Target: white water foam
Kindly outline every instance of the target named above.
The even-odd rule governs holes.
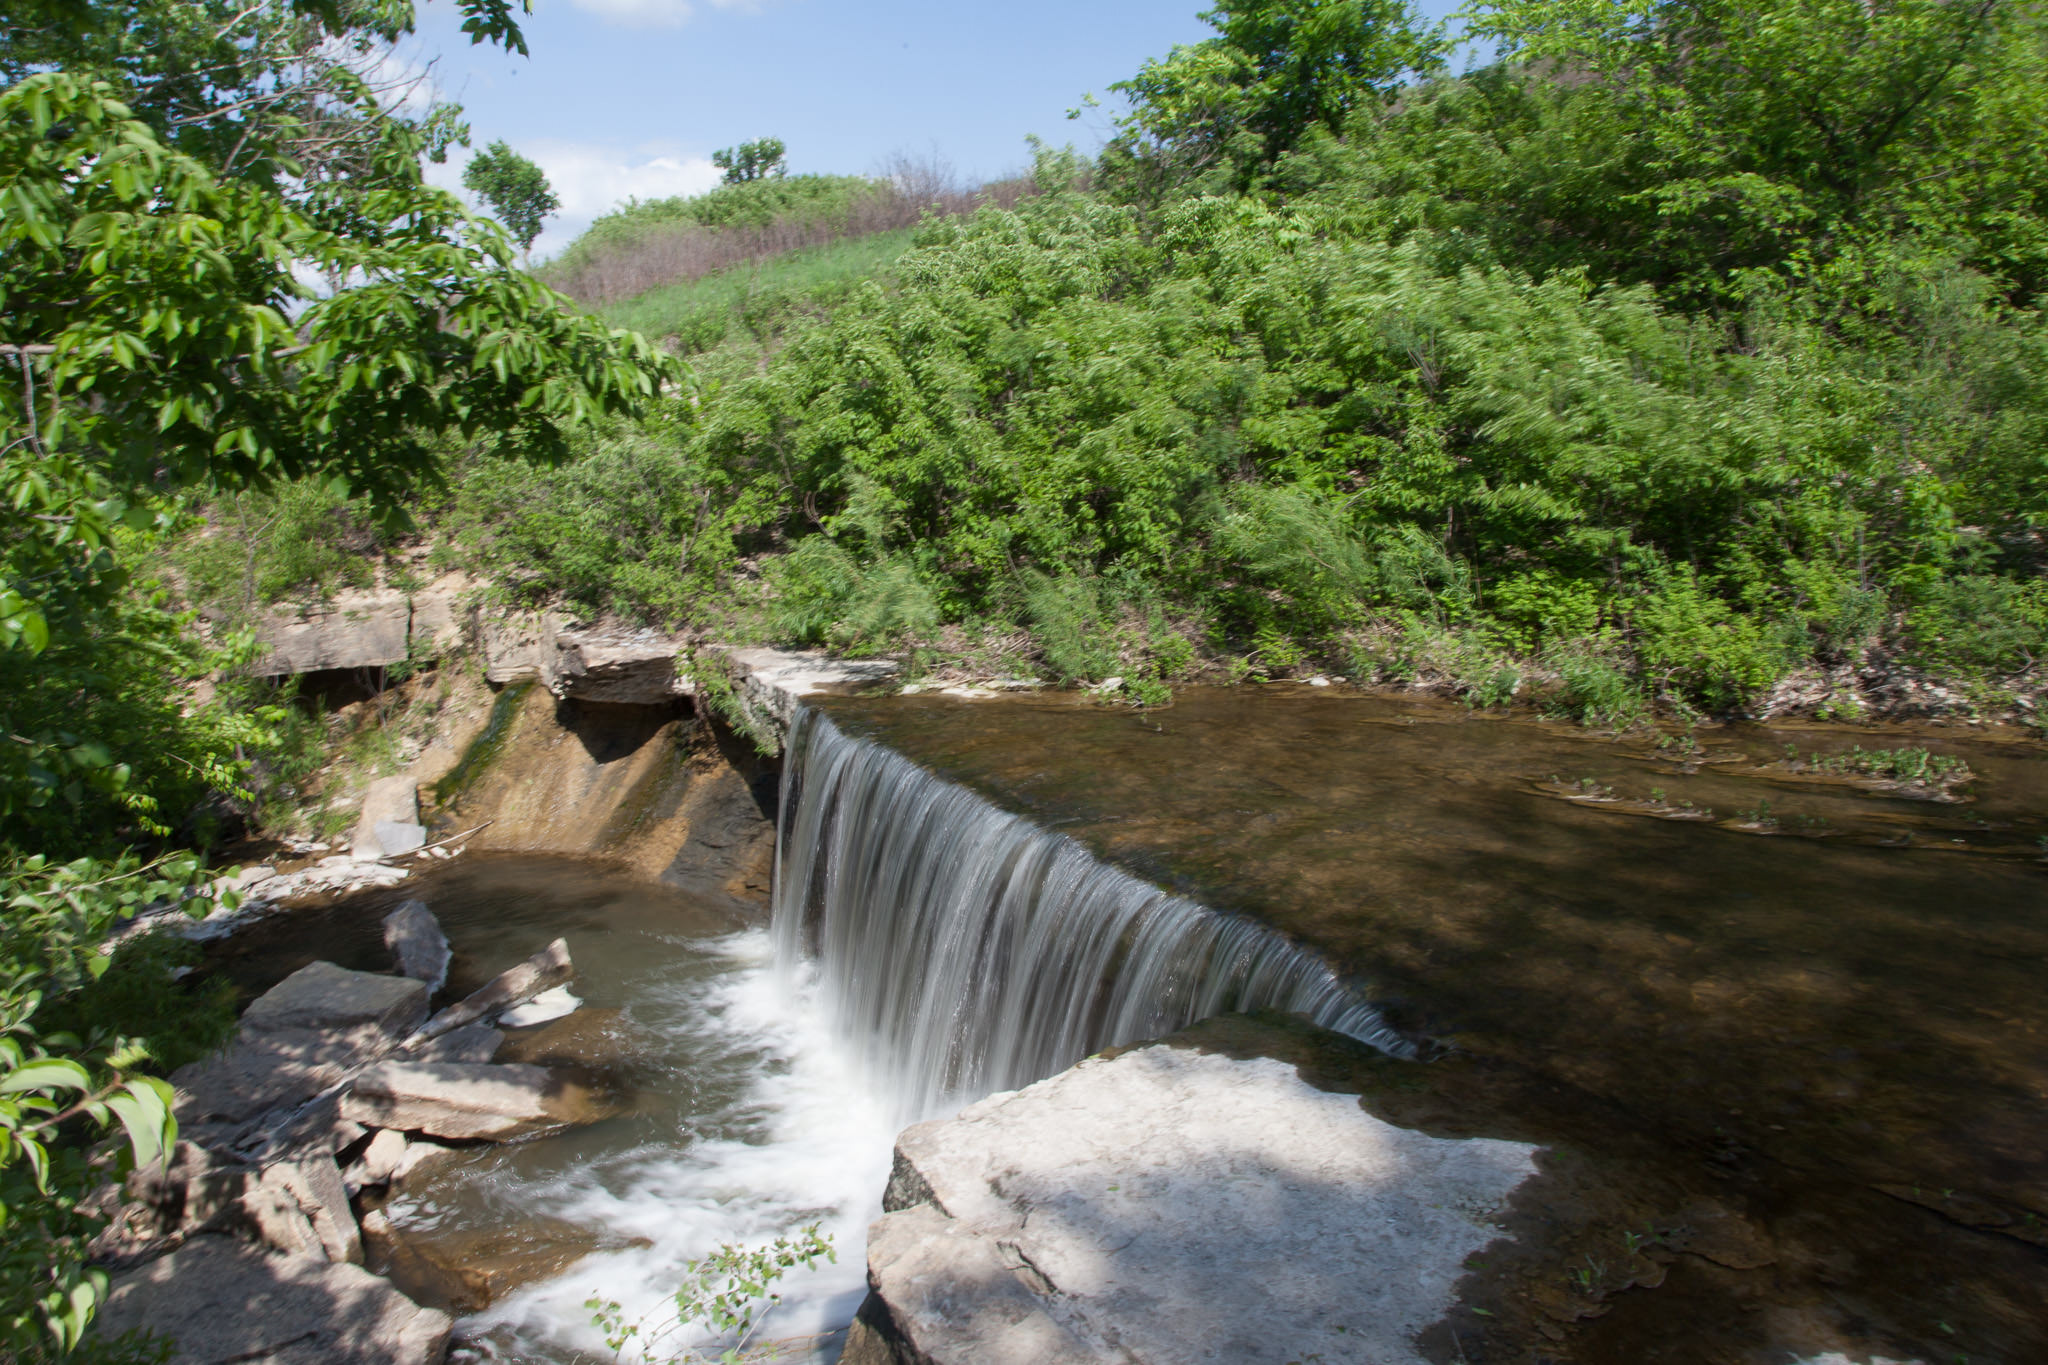
[[[687,1043],[691,1067],[745,1072],[736,1094],[715,1110],[687,1116],[674,1142],[651,1142],[533,1182],[507,1174],[504,1195],[525,1213],[604,1230],[610,1240],[641,1243],[588,1256],[556,1278],[527,1287],[466,1322],[465,1334],[486,1336],[512,1348],[511,1358],[560,1358],[563,1350],[594,1350],[609,1358],[584,1302],[594,1296],[619,1301],[627,1321],[664,1321],[685,1263],[727,1244],[759,1246],[814,1222],[832,1239],[839,1261],[789,1273],[778,1287],[783,1300],[761,1325],[756,1341],[808,1336],[845,1326],[865,1294],[865,1227],[879,1212],[896,1129],[884,1104],[862,1087],[808,988],[775,970],[769,936],[758,930],[691,947],[729,960],[731,967],[673,990],[642,990],[631,1007],[638,1022]],[[693,1340],[681,1335],[667,1344],[679,1349]]]

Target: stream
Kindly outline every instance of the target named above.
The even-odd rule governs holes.
[[[687,1259],[820,1223],[840,1263],[791,1277],[761,1339],[802,1339],[844,1325],[863,1293],[862,1248],[901,1125],[1058,1070],[1091,1051],[1236,1008],[1299,1010],[1375,1049],[1368,1107],[1408,1126],[1550,1143],[1604,1191],[1571,1262],[1479,1272],[1464,1294],[1576,1362],[1781,1362],[1824,1345],[1957,1365],[2048,1360],[2048,765],[2038,744],[1950,730],[1734,727],[1628,740],[1423,700],[1277,687],[1188,691],[1157,713],[1103,706],[1069,694],[971,702],[922,695],[832,699],[798,726],[787,761],[773,926],[743,926],[712,904],[586,860],[473,852],[406,885],[246,934],[222,965],[255,991],[315,957],[383,970],[377,918],[401,897],[426,899],[457,949],[453,990],[465,990],[559,934],[570,942],[583,1010],[543,1028],[632,1102],[625,1116],[554,1137],[484,1151],[406,1186],[385,1212],[406,1236],[477,1276],[524,1282],[469,1317],[465,1331],[507,1361],[609,1360],[583,1302],[594,1295],[654,1315]],[[1811,761],[1858,747],[1923,746],[1968,762],[1977,777],[1948,802],[1857,781]],[[1609,1272],[1659,1240],[1692,1249],[1651,1274]],[[1530,1207],[1509,1231],[1557,1226],[1557,1209]]]

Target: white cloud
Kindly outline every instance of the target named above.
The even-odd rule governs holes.
[[[569,0],[575,7],[593,13],[610,22],[629,27],[676,27],[687,21],[698,7],[698,0]],[[704,0],[713,7],[723,9],[755,7],[755,0]]]
[[[632,149],[552,140],[517,145],[516,150],[540,166],[562,205],[555,216],[550,217],[534,247],[537,259],[561,250],[601,215],[629,199],[654,199],[703,193],[719,183],[723,173],[706,158],[686,156],[657,146]],[[461,151],[444,166],[429,167],[429,180],[453,190],[474,205],[474,198],[461,189],[461,171],[474,151]]]

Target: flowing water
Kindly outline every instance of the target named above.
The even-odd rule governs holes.
[[[1953,1365],[2048,1362],[2048,758],[2040,743],[1936,728],[1732,727],[1667,738],[1615,740],[1524,716],[1487,716],[1442,703],[1297,687],[1189,690],[1164,711],[1135,713],[1068,695],[969,703],[923,696],[832,700],[835,722],[1173,892],[1254,916],[1321,954],[1438,1061],[1393,1065],[1374,1107],[1399,1122],[1557,1143],[1607,1173],[1629,1218],[1542,1275],[1584,1281],[1543,1325],[1572,1361],[1786,1361],[1793,1346]],[[1811,756],[1860,748],[1924,747],[1967,762],[1977,775],[1954,802],[1933,802],[1815,772]],[[1638,1250],[1708,1207],[1746,1230],[1740,1248],[1673,1260],[1657,1289],[1603,1294]],[[1502,1313],[1543,1288],[1534,1281],[1502,1290]]]
[[[1053,835],[872,742],[848,737],[819,711],[801,713],[788,745],[773,921],[778,958],[813,965],[830,1016],[905,1121],[933,1116],[995,1091],[1014,1089],[1055,1073],[1108,1045],[1157,1037],[1224,1011],[1270,1008],[1298,1014],[1400,1056],[1412,1051],[1326,964],[1261,924],[1172,895],[1100,861],[1073,840]]]
[[[1389,1083],[1369,1101],[1397,1123],[1555,1143],[1612,1188],[1575,1216],[1613,1221],[1573,1275],[1621,1261],[1604,1242],[1669,1237],[1705,1209],[1748,1231],[1657,1271],[1652,1293],[1466,1287],[1499,1313],[1441,1344],[1441,1359],[1759,1362],[1868,1342],[1939,1365],[2048,1360],[2048,969],[2048,886],[2036,842],[2048,835],[2048,768],[2038,748],[1945,735],[1743,729],[1661,747],[1414,701],[1250,689],[1186,694],[1164,713],[1134,713],[1066,696],[969,703],[923,697],[840,699],[801,720],[785,768],[772,928],[740,926],[724,905],[580,861],[474,853],[409,885],[242,943],[239,969],[253,989],[318,955],[377,970],[376,911],[405,894],[428,900],[457,946],[460,990],[561,934],[576,957],[585,1031],[607,1039],[606,1078],[634,1099],[625,1116],[557,1137],[485,1150],[408,1188],[387,1212],[406,1235],[458,1262],[541,1272],[469,1322],[507,1361],[607,1360],[582,1304],[594,1294],[651,1314],[688,1257],[821,1222],[842,1262],[792,1281],[766,1335],[795,1338],[845,1322],[862,1291],[862,1248],[900,1124],[1045,1075],[1105,1044],[1159,1034],[1218,1009],[1302,1011],[1375,1047]],[[1793,772],[1783,754],[1912,741],[1966,757],[1980,775],[1965,803],[1933,804]],[[1523,1303],[1535,1354],[1471,1354],[1486,1324],[1514,1319]]]
[[[473,853],[389,892],[354,899],[317,914],[275,921],[238,938],[226,968],[255,990],[318,957],[363,970],[389,970],[377,923],[395,901],[415,895],[431,904],[457,952],[449,990],[459,995],[561,935],[578,966],[573,988],[583,1007],[554,1029],[577,1025],[567,1050],[630,1102],[625,1114],[540,1140],[473,1149],[460,1160],[409,1182],[385,1210],[409,1245],[468,1275],[541,1276],[469,1317],[464,1331],[489,1343],[497,1359],[532,1363],[611,1360],[584,1304],[592,1296],[619,1301],[629,1319],[656,1321],[686,1262],[726,1243],[757,1245],[814,1222],[835,1241],[839,1263],[792,1275],[766,1331],[774,1338],[800,1338],[845,1325],[864,1293],[864,1227],[878,1212],[897,1124],[892,1110],[860,1076],[806,983],[776,969],[768,931],[737,926],[719,906],[587,859]],[[403,1288],[459,1311],[474,1305],[461,1274],[410,1280],[398,1273]]]

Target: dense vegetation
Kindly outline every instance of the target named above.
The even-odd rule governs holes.
[[[155,940],[109,955],[108,934],[144,906],[210,908],[201,857],[211,814],[245,801],[253,763],[278,746],[283,715],[270,704],[201,704],[190,683],[247,655],[247,637],[204,644],[157,580],[161,544],[193,497],[246,508],[251,526],[277,523],[277,508],[356,499],[367,521],[388,520],[438,483],[441,442],[489,436],[541,458],[564,456],[576,428],[639,409],[682,372],[641,338],[609,330],[514,267],[510,243],[423,181],[420,166],[460,130],[450,109],[404,118],[374,76],[389,42],[412,26],[411,5],[351,0],[65,0],[11,6],[0,54],[0,410],[0,871],[7,893],[0,925],[0,1359],[30,1360],[76,1348],[106,1281],[87,1265],[87,1196],[125,1163],[155,1161],[174,1131],[160,1072],[205,1051],[232,1015],[173,981],[176,951]],[[506,0],[461,0],[478,39],[519,43]]]
[[[1855,714],[1858,680],[1929,671],[1987,706],[2037,690],[2048,636],[2048,355],[2038,298],[2048,270],[2048,29],[2037,6],[1944,0],[1674,0],[1627,4],[1502,0],[1473,10],[1498,59],[1454,76],[1447,41],[1396,1],[1230,0],[1209,15],[1219,35],[1150,64],[1124,88],[1134,108],[1093,167],[1042,153],[1038,199],[927,224],[884,280],[779,311],[698,357],[701,403],[653,425],[618,429],[553,474],[475,457],[442,524],[477,558],[581,609],[856,647],[922,647],[932,660],[997,643],[981,664],[1167,681],[1201,668],[1444,680],[1485,702],[1534,693],[1595,719],[1622,720],[1651,707],[1740,712],[1796,671],[1837,680],[1828,708]],[[689,201],[698,215],[739,209],[770,180]]]
[[[1823,711],[1848,715],[1898,677],[1935,675],[1980,710],[2037,702],[2048,641],[2048,330],[2048,17],[2017,0],[1477,0],[1469,18],[1491,56],[1471,69],[1400,0],[1220,0],[1211,39],[1151,61],[1121,88],[1131,108],[1097,159],[1041,148],[1032,177],[970,194],[906,164],[877,179],[766,175],[610,216],[538,278],[515,269],[510,243],[423,183],[420,167],[464,134],[454,109],[412,115],[375,74],[413,9],[387,0],[25,0],[0,39],[0,819],[0,1297],[0,1357],[70,1349],[95,1303],[80,1206],[119,1127],[127,1160],[148,1159],[167,1136],[157,1072],[205,1040],[206,1008],[170,987],[165,952],[100,953],[122,915],[198,894],[214,818],[249,806],[252,774],[286,747],[287,713],[233,676],[255,608],[370,578],[401,543],[495,573],[501,594],[654,623],[1125,684],[1143,702],[1181,678],[1323,672],[1441,682],[1484,704],[1529,696],[1597,722],[1751,709],[1792,674],[1816,678]],[[457,0],[478,40],[520,43],[509,0]],[[544,279],[667,340],[695,369],[567,304]],[[207,704],[188,685],[221,668],[230,682]],[[179,603],[216,608],[205,636]]]

